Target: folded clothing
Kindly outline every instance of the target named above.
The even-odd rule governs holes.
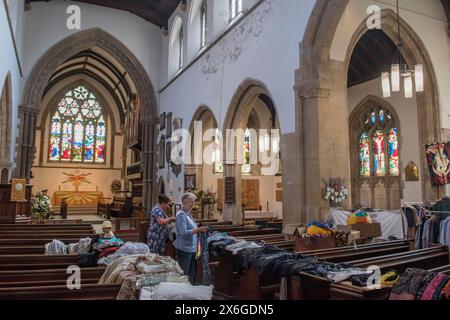
[[[154,295],[154,300],[172,300],[205,301],[212,300],[213,288],[212,286],[208,287],[202,286],[193,286],[189,284],[181,283],[173,283],[168,282],[164,283],[161,283],[157,289]]]

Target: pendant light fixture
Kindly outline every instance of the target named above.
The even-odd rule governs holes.
[[[413,98],[414,86],[416,92],[424,92],[424,80],[423,65],[419,64],[415,65],[414,70],[410,70],[402,55],[402,50],[403,46],[402,42],[399,7],[399,0],[396,1],[397,7],[397,16],[398,38],[398,43],[397,45],[393,63],[392,63],[390,72],[384,72],[381,74],[383,97],[387,98],[391,97],[391,92],[400,92],[401,90],[403,79],[403,86],[405,98]]]

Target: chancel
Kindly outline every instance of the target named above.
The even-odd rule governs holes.
[[[167,0],[115,1],[1,0],[0,13],[0,300],[235,300],[448,300],[450,291],[450,123],[449,119],[450,91],[450,0]],[[207,317],[220,311],[208,306],[182,305],[176,311],[176,315]],[[67,287],[68,274],[77,289]]]

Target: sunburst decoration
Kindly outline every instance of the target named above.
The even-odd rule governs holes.
[[[67,183],[71,183],[75,188],[75,191],[79,191],[79,187],[83,184],[91,184],[91,182],[86,178],[91,175],[92,175],[92,173],[88,173],[84,174],[80,173],[81,166],[79,169],[75,170],[75,172],[71,174],[63,172],[63,174],[69,177],[68,180],[62,182],[63,184]]]

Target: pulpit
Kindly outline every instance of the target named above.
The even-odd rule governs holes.
[[[29,217],[31,214],[31,205],[30,201],[32,193],[32,185],[26,185],[25,195],[26,201],[20,202],[11,201],[11,194],[12,184],[0,184],[0,223],[15,223],[17,216],[25,216]]]

